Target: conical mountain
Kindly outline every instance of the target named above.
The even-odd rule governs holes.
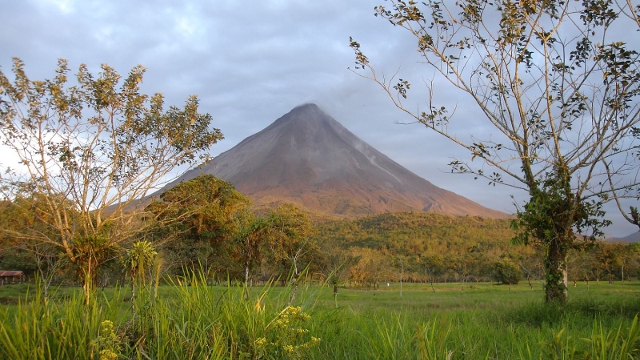
[[[307,104],[295,108],[261,131],[247,138],[233,148],[223,153],[207,164],[187,172],[176,181],[184,181],[202,174],[210,174],[230,182],[241,192],[250,197],[257,206],[269,206],[284,202],[293,202],[316,213],[338,216],[351,217],[390,212],[411,211],[427,211],[459,216],[468,215],[504,218],[507,214],[486,208],[452,192],[439,188],[403,167],[361,140],[314,104]]]

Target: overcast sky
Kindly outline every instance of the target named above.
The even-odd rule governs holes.
[[[383,0],[325,0],[321,1],[285,0],[130,1],[126,0],[93,1],[89,0],[0,0],[0,65],[5,74],[10,74],[12,57],[20,57],[25,63],[28,76],[33,79],[53,78],[58,57],[67,59],[74,73],[82,62],[95,74],[101,63],[107,63],[124,75],[138,63],[147,68],[142,89],[149,94],[161,91],[165,96],[167,105],[182,105],[187,96],[195,94],[201,98],[201,112],[210,113],[214,119],[213,125],[223,132],[225,139],[212,147],[212,156],[234,147],[243,139],[261,130],[296,106],[312,101],[359,137],[405,167],[438,186],[457,193],[488,207],[511,213],[515,211],[511,194],[522,200],[526,195],[505,187],[489,187],[486,180],[474,180],[472,176],[452,174],[447,165],[454,157],[469,159],[459,148],[418,125],[399,125],[411,120],[395,108],[379,87],[347,70],[354,65],[353,51],[349,47],[349,36],[360,42],[367,55],[379,68],[392,73],[399,68],[406,72],[427,70],[416,62],[414,42],[385,20],[373,16],[373,7]],[[615,217],[615,225],[607,231],[618,236],[638,230]],[[456,113],[458,119],[468,116],[463,102]],[[461,131],[483,131],[470,125]]]

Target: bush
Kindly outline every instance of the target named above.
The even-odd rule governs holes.
[[[508,260],[502,260],[492,263],[492,278],[493,280],[503,284],[518,284],[523,276],[522,271],[518,265]]]

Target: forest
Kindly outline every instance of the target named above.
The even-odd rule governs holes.
[[[201,176],[174,187],[146,206],[138,218],[140,231],[131,243],[147,242],[154,254],[144,270],[148,278],[155,272],[159,278],[183,275],[202,270],[216,283],[232,280],[249,284],[304,275],[305,279],[322,282],[328,281],[338,286],[358,288],[375,288],[386,282],[458,283],[480,282],[514,284],[526,280],[530,286],[537,286],[544,278],[543,254],[540,248],[513,243],[514,233],[510,220],[466,216],[456,217],[433,213],[406,213],[384,214],[356,219],[312,221],[310,216],[290,203],[271,210],[253,213],[250,208],[250,201],[226,182],[211,176]],[[569,259],[569,281],[623,281],[640,276],[640,245],[583,240],[572,250]],[[34,244],[5,234],[1,242],[0,269],[21,270],[31,278],[38,276],[54,284],[80,284],[79,270],[54,248],[45,244]],[[94,281],[96,286],[110,286],[128,281],[127,250],[115,248],[102,260]],[[1,220],[5,229],[45,231],[35,215],[20,210],[19,203],[4,201],[1,208]]]
[[[536,247],[513,244],[514,232],[510,225],[512,220],[487,219],[476,217],[454,217],[432,213],[399,213],[381,215],[355,220],[348,220],[319,224],[317,235],[323,248],[340,250],[325,255],[325,260],[342,256],[348,266],[339,272],[347,282],[358,284],[400,280],[418,282],[446,282],[491,281],[508,284],[524,280],[531,282],[542,280],[544,275],[542,250]],[[584,240],[570,253],[569,280],[576,281],[622,280],[638,276],[640,246],[634,244]]]

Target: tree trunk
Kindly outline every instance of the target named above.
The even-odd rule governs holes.
[[[244,273],[244,278],[245,286],[248,286],[249,282],[249,266],[250,268],[248,261],[246,264],[245,262]]]
[[[249,273],[250,265],[249,261],[245,261],[244,274],[244,279],[243,296],[245,300],[248,300],[249,296],[249,288],[248,290],[249,284]]]
[[[93,257],[89,257],[85,263],[80,264],[83,277],[84,305],[90,305],[91,299],[95,286],[97,279],[97,262]]]
[[[135,316],[135,312],[136,314],[135,307],[135,297],[136,293],[135,282],[135,270],[131,270],[131,298],[130,300],[131,302],[131,306],[132,320]]]
[[[546,270],[545,300],[547,303],[554,302],[562,303],[566,302],[568,294],[567,289],[567,251],[562,241],[556,238],[549,242],[547,255],[545,260]]]
[[[295,257],[293,260],[293,273],[291,281],[292,285],[293,285],[292,290],[289,297],[288,304],[290,306],[291,306],[295,298],[299,283],[299,275],[297,266]]]
[[[288,305],[290,306],[292,305],[294,300],[295,300],[296,293],[299,285],[298,280],[298,278],[295,274],[294,277],[292,280],[292,285],[293,285],[288,301]]]

